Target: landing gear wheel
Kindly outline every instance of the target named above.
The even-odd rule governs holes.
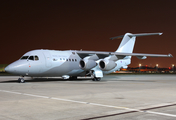
[[[96,81],[100,81],[102,79],[100,78],[96,78]]]
[[[68,79],[73,80],[77,80],[77,76],[72,76]]]
[[[95,77],[91,80],[96,81],[100,81],[102,79],[100,78]]]
[[[25,83],[25,82],[24,78],[20,78],[18,79],[19,83]]]

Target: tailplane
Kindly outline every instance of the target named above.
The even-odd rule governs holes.
[[[109,38],[113,40],[113,39],[122,38],[123,37],[122,41],[121,41],[120,45],[116,51],[116,52],[131,53],[132,53],[134,48],[136,37],[144,36],[155,35],[162,35],[162,33],[147,33],[137,34],[127,33],[125,35]]]

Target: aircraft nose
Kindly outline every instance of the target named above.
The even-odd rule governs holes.
[[[12,68],[12,65],[8,65],[5,69],[6,72],[10,73],[14,71]]]
[[[9,67],[7,67],[9,66],[5,67],[5,71],[8,72],[9,72]]]
[[[5,68],[5,71],[12,74],[21,75],[26,74],[28,71],[27,67],[28,69],[28,65],[29,63],[25,61],[18,60],[14,62],[9,65]]]
[[[6,72],[11,73],[12,73],[12,74],[17,72],[17,68],[19,65],[18,61],[14,62],[8,65],[5,69]]]

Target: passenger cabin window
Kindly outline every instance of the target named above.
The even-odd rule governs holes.
[[[22,55],[21,60],[24,60],[28,58],[30,56],[23,56]]]

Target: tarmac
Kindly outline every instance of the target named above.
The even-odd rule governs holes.
[[[104,77],[101,81],[92,81],[87,78],[80,78],[77,80],[63,80],[60,78],[34,78],[36,79],[25,78],[27,83],[17,83],[18,76],[0,76],[0,120],[108,120],[172,120],[176,119],[176,74],[160,74],[152,75],[154,74],[140,75],[117,75],[108,75]]]

